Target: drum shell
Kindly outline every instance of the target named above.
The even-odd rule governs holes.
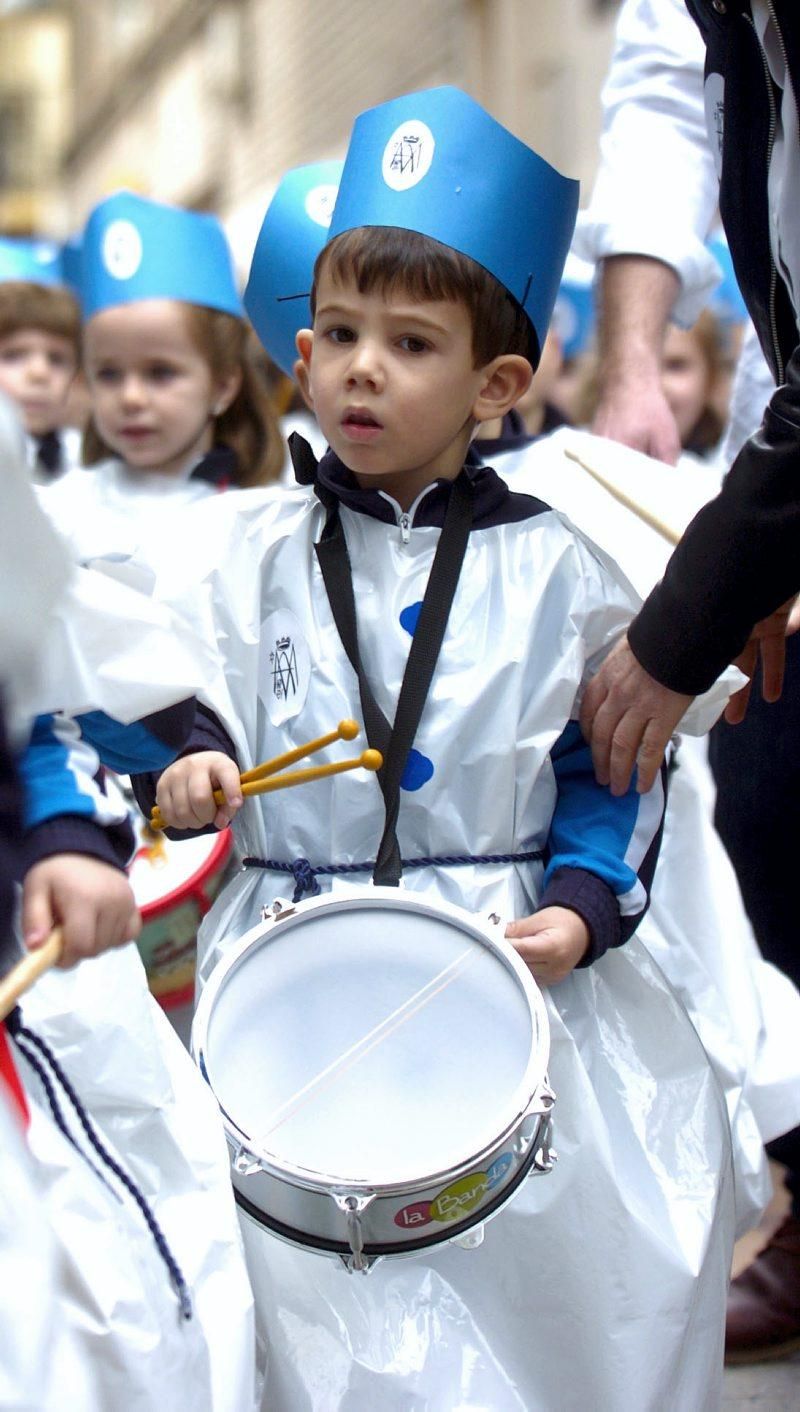
[[[238,1205],[252,1221],[291,1243],[323,1253],[351,1256],[351,1219],[357,1215],[364,1255],[369,1259],[407,1255],[451,1241],[495,1215],[516,1192],[522,1180],[534,1171],[549,1171],[549,1114],[553,1099],[545,1084],[527,1115],[491,1147],[465,1161],[460,1167],[416,1182],[377,1187],[344,1183],[334,1178],[317,1177],[313,1182],[294,1169],[291,1176],[268,1168],[227,1134],[232,1161],[232,1181]],[[441,1212],[437,1220],[429,1212]]]
[[[196,872],[155,899],[141,906],[142,927],[137,943],[151,992],[166,1011],[192,1002],[194,994],[197,934],[203,917],[210,908],[224,881],[232,857],[233,837],[227,828],[209,841],[209,852]],[[184,845],[167,841],[168,849],[179,849]]]
[[[514,975],[530,1009],[531,1047],[519,1092],[505,1104],[496,1135],[472,1149],[467,1146],[445,1170],[425,1169],[406,1171],[398,1182],[336,1176],[294,1165],[255,1142],[237,1123],[236,1105],[219,1101],[232,1161],[232,1179],[239,1207],[258,1225],[291,1242],[319,1252],[348,1256],[357,1243],[368,1257],[409,1254],[450,1241],[493,1215],[514,1193],[525,1176],[533,1170],[550,1170],[550,1111],[554,1102],[545,1074],[549,1036],[544,1000],[523,964],[498,929],[454,906],[394,889],[371,888],[344,895],[330,895],[298,904],[256,927],[232,945],[210,977],[200,1002],[192,1034],[192,1053],[213,1091],[215,1067],[208,1046],[216,1003],[227,982],[254,947],[268,946],[277,929],[289,931],[317,909],[333,911],[358,905],[359,893],[371,909],[383,901],[394,910],[425,912],[438,919],[456,920],[503,960],[506,970]]]

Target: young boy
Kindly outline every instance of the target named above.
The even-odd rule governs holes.
[[[577,722],[579,694],[635,608],[631,592],[610,564],[539,500],[515,494],[469,455],[475,425],[504,415],[526,390],[544,340],[575,215],[577,191],[456,89],[439,89],[393,101],[360,117],[354,129],[330,234],[314,273],[313,328],[298,335],[314,409],[331,449],[318,467],[300,445],[295,468],[310,490],[193,512],[183,561],[163,570],[160,593],[180,601],[220,649],[189,752],[161,775],[156,798],[167,822],[180,830],[219,826],[233,816],[243,854],[259,863],[231,882],[201,933],[205,972],[295,874],[299,886],[352,887],[352,872],[439,895],[472,911],[512,917],[507,932],[548,995],[561,1163],[547,1180],[532,1183],[490,1224],[481,1250],[442,1249],[409,1262],[383,1262],[362,1282],[333,1265],[245,1230],[262,1331],[269,1345],[265,1407],[366,1408],[386,1406],[633,1409],[713,1406],[721,1373],[721,1332],[730,1245],[729,1137],[719,1099],[691,1025],[636,941],[619,950],[643,915],[664,794],[615,798],[596,784]],[[392,762],[392,737],[410,727],[414,746],[379,782],[344,774],[242,806],[238,772],[321,734],[346,714],[375,722],[370,740]],[[444,635],[418,722],[409,719],[399,687],[432,637],[428,579],[463,551]],[[357,628],[347,632],[349,576]]]
[[[68,398],[79,367],[81,318],[78,302],[64,282],[58,255],[44,260],[42,243],[0,239],[0,389],[16,403],[26,431],[29,467],[37,481],[48,482],[79,461],[79,432],[65,425],[69,417]]]

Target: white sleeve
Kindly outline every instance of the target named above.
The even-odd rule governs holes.
[[[715,216],[719,187],[706,129],[704,91],[704,45],[698,29],[681,0],[626,0],[620,11],[611,65],[602,94],[603,116],[599,172],[588,209],[580,213],[573,248],[577,254],[595,262],[609,255],[642,254],[661,260],[675,270],[683,285],[673,310],[674,320],[689,327],[697,318],[722,273],[704,243]]]

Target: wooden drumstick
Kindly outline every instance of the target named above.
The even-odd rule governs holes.
[[[51,931],[43,944],[38,948],[30,952],[18,962],[0,983],[0,1021],[4,1020],[13,1009],[21,995],[30,988],[43,973],[57,963],[63,953],[63,936],[61,926],[56,926]]]
[[[645,507],[629,496],[601,473],[586,462],[572,450],[564,447],[564,453],[566,457],[576,463],[619,502],[655,531],[670,544],[677,545],[681,537],[680,533],[653,514]]]
[[[274,774],[310,754],[314,753],[339,739],[350,741],[358,735],[360,728],[355,720],[346,719],[341,721],[335,730],[310,742],[263,763],[243,773],[240,778],[242,784],[262,779]]]
[[[314,766],[285,775],[272,775],[265,779],[247,780],[242,783],[242,796],[248,797],[295,786],[358,768],[364,768],[370,771],[377,771],[383,765],[383,757],[379,751],[368,749],[356,758]],[[166,827],[159,809],[156,805],[151,813],[150,826],[154,831]],[[225,804],[225,796],[222,790],[215,790],[213,796],[215,803],[221,806]]]

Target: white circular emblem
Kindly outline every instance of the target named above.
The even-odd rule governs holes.
[[[103,263],[107,271],[113,278],[121,280],[130,279],[137,271],[141,263],[143,250],[141,236],[133,223],[125,219],[112,221],[103,235],[101,256]]]
[[[422,121],[411,119],[398,127],[389,139],[383,154],[382,167],[383,179],[390,188],[399,191],[407,190],[420,182],[428,172],[434,155],[435,141],[430,128]]]
[[[307,193],[304,204],[306,213],[311,221],[322,227],[326,228],[330,226],[338,190],[337,185],[330,183],[315,186]]]

